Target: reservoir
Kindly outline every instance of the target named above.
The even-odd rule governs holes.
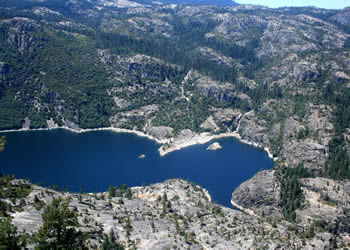
[[[117,186],[125,184],[130,187],[135,186],[147,185],[171,178],[182,178],[193,182],[207,189],[215,202],[231,208],[230,202],[232,193],[237,186],[251,177],[261,169],[269,169],[273,167],[273,162],[263,150],[244,144],[233,138],[225,138],[212,141],[206,144],[192,146],[173,152],[161,157],[158,151],[160,145],[153,141],[133,134],[117,133],[110,131],[96,131],[84,133],[75,133],[61,129],[46,131],[37,131],[1,133],[7,137],[6,151],[0,153],[0,173],[13,175],[17,178],[28,179],[35,184],[39,183],[45,186],[52,186],[56,184],[59,188],[68,187],[71,192],[98,192],[107,191],[110,185]],[[221,144],[222,149],[214,151],[207,151],[207,146],[216,141]]]

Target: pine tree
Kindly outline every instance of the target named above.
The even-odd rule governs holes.
[[[107,235],[106,235],[102,244],[101,247],[102,250],[122,250],[125,248],[122,245],[116,242],[116,237],[115,237],[113,229],[110,232],[109,236]]]
[[[60,196],[59,198],[54,198],[51,204],[46,207],[42,216],[43,220],[43,224],[35,236],[34,240],[37,244],[36,249],[87,249],[84,245],[84,238],[81,232],[76,230],[76,228],[79,224],[78,223],[77,216],[76,212],[69,210],[68,205],[70,200],[68,199],[63,200]]]
[[[11,223],[11,218],[7,218],[0,222],[0,249],[8,249],[15,250],[24,248],[26,245],[26,240],[24,235],[18,234],[17,229],[17,227],[12,224]]]

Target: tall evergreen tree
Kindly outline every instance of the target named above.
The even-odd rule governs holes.
[[[84,237],[82,232],[75,230],[78,225],[77,214],[69,209],[68,206],[70,200],[68,199],[63,200],[60,196],[59,198],[54,198],[51,204],[46,207],[42,216],[43,220],[43,224],[35,236],[34,240],[37,244],[36,249],[87,249],[84,245]]]
[[[117,243],[115,235],[113,230],[111,230],[109,235],[110,236],[106,235],[104,240],[101,246],[101,249],[104,250],[123,250],[124,248],[121,244]]]
[[[10,218],[7,218],[0,222],[0,250],[4,250],[8,249],[15,250],[24,248],[26,245],[26,240],[24,235],[18,233],[17,231],[17,227],[12,224]]]

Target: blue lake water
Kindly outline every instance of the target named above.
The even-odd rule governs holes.
[[[240,184],[251,177],[261,169],[271,169],[274,163],[263,150],[244,144],[233,138],[226,138],[212,141],[206,144],[192,146],[168,154],[162,157],[157,153],[160,145],[151,140],[131,134],[109,132],[111,131],[97,131],[79,134],[61,129],[56,130],[46,131],[14,132],[5,134],[8,142],[5,151],[0,154],[0,172],[4,174],[13,174],[18,178],[28,179],[34,183],[40,183],[46,186],[57,184],[60,188],[69,186],[69,191],[79,192],[81,188],[84,192],[96,192],[107,191],[110,185],[118,186],[122,184],[129,186],[137,186],[159,182],[173,177],[187,179],[196,183],[207,189],[212,196],[213,200],[223,205],[230,207],[230,201],[233,190]],[[207,152],[206,147],[217,140],[224,147],[220,150]],[[146,154],[145,158],[139,159],[140,154]]]

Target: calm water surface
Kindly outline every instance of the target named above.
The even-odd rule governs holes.
[[[158,149],[160,145],[148,139],[131,134],[100,131],[78,134],[61,129],[48,131],[37,131],[5,133],[8,142],[4,152],[0,153],[0,172],[7,174],[13,174],[18,178],[28,179],[34,183],[40,183],[46,186],[51,186],[56,184],[60,187],[68,187],[72,191],[96,192],[107,191],[110,185],[118,186],[124,184],[135,186],[160,182],[173,177],[188,179],[200,185],[209,191],[214,201],[226,206],[230,206],[231,193],[240,184],[251,177],[261,169],[272,169],[273,163],[264,151],[242,143],[233,138],[226,138],[212,141],[206,144],[192,146],[170,153],[163,157],[159,157]],[[206,147],[215,141],[219,141],[223,148],[216,151],[207,151]],[[138,158],[142,154],[147,156],[142,159]]]

